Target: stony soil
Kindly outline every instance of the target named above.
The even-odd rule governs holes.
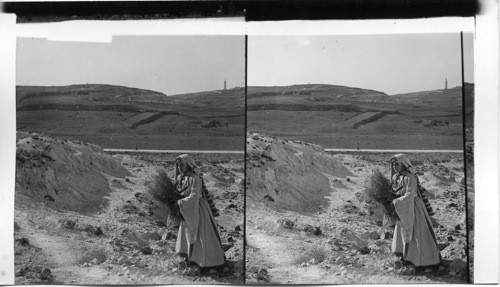
[[[148,187],[151,183],[151,177],[159,167],[173,173],[173,154],[148,155],[121,154],[107,155],[97,146],[80,142],[64,141],[37,134],[18,133],[18,155],[16,183],[15,218],[15,284],[223,284],[242,284],[243,277],[243,157],[239,155],[194,155],[197,162],[201,164],[207,188],[214,194],[216,205],[221,215],[216,218],[228,262],[224,267],[212,269],[202,269],[187,267],[180,263],[182,259],[174,252],[177,233],[177,223],[169,219],[163,206],[148,194]],[[86,154],[93,156],[93,162],[107,163],[109,168],[104,167],[92,178],[87,178],[88,171],[75,168],[77,161],[83,166],[90,166]],[[79,208],[74,204],[67,204],[61,201],[78,197],[94,204],[93,208]],[[47,175],[51,175],[50,188],[59,188],[57,194],[33,183],[43,183]],[[76,188],[86,184],[95,188],[100,187],[102,192],[93,194]],[[48,147],[55,153],[50,161],[39,151]],[[64,159],[59,157],[62,146],[67,147]],[[61,166],[67,166],[66,174],[61,173]],[[113,170],[123,171],[113,174]]]
[[[393,229],[390,222],[384,221],[380,207],[368,201],[363,195],[366,178],[374,169],[379,169],[387,175],[389,171],[387,161],[391,154],[346,153],[333,155],[333,159],[345,167],[352,175],[336,172],[322,174],[329,183],[329,195],[324,198],[324,204],[308,212],[284,205],[270,199],[274,191],[255,187],[266,186],[268,179],[263,169],[274,169],[278,161],[288,162],[290,154],[300,157],[307,152],[321,154],[310,147],[310,143],[285,144],[291,153],[282,158],[274,157],[272,162],[266,156],[259,158],[255,156],[261,150],[254,142],[253,137],[269,146],[268,150],[283,144],[281,139],[255,134],[249,137],[249,147],[247,167],[247,178],[250,182],[249,189],[255,188],[247,201],[246,227],[247,231],[246,278],[248,283],[269,284],[303,284],[307,283],[322,284],[383,283],[466,283],[467,267],[466,249],[465,200],[463,177],[463,154],[409,154],[410,158],[416,167],[415,171],[423,185],[429,192],[428,197],[436,212],[435,218],[439,225],[435,229],[444,265],[438,269],[426,268],[422,270],[396,265],[397,258],[390,251]],[[307,170],[307,167],[296,166],[297,172],[288,177],[301,177],[301,170]],[[315,181],[306,181],[304,185],[309,185],[309,190],[314,190]],[[285,190],[280,193],[281,198],[287,196]],[[293,152],[301,149],[304,153]]]

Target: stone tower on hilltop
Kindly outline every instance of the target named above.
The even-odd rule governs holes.
[[[226,90],[226,78],[224,81],[224,89],[222,90]]]
[[[449,89],[448,88],[447,77],[445,80],[445,90]]]

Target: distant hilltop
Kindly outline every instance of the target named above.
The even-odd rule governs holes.
[[[81,100],[82,101],[92,102],[96,103],[106,101],[112,99],[121,101],[126,100],[138,100],[145,97],[154,98],[166,98],[167,96],[163,93],[150,90],[113,85],[103,84],[76,84],[78,85],[58,86],[16,86],[16,101],[18,105],[25,103],[29,103],[32,104],[40,102],[45,102],[53,100],[60,102],[70,101],[67,103],[76,103]]]

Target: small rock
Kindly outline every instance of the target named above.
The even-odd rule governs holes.
[[[432,269],[428,268],[427,269],[426,268],[424,272],[427,273],[428,273],[432,272]]]
[[[458,224],[455,226],[455,230],[461,230],[461,228],[460,224]]]
[[[40,278],[43,280],[51,280],[52,278],[51,274],[51,270],[48,268],[44,268],[40,274]]]
[[[90,262],[94,265],[96,265],[100,263],[98,259],[96,258],[95,258]]]
[[[277,222],[281,228],[282,227],[288,229],[293,229],[293,228],[295,224],[292,220],[286,219],[280,219],[278,220],[277,221]]]
[[[254,266],[253,266],[249,268],[249,271],[252,273],[258,273],[259,269],[258,267]]]
[[[229,243],[225,244],[226,243],[222,244],[223,251],[225,252],[232,248],[234,244],[233,243]]]
[[[447,237],[447,240],[450,241],[455,241],[455,238],[454,240],[453,235],[452,237],[451,235]]]
[[[169,231],[163,235],[161,239],[162,240],[173,240],[177,239],[177,235],[172,232],[173,231]]]
[[[316,258],[312,258],[309,262],[311,265],[315,265],[318,264],[318,260]]]
[[[165,227],[166,225],[163,221],[159,220],[157,220],[156,219],[155,224],[160,227]]]
[[[235,231],[241,231],[244,229],[240,226],[242,225],[238,225],[235,227]]]
[[[232,237],[228,237],[227,240],[229,242],[234,242],[234,239]]]
[[[270,195],[265,195],[264,198],[265,199],[270,202],[274,202],[273,196],[272,198]]]
[[[14,240],[17,241],[20,245],[25,246],[29,245],[30,243],[29,244],[29,239],[27,238],[23,238],[25,237]]]
[[[257,274],[257,279],[260,280],[266,280],[267,278],[268,273],[266,269],[262,268],[261,268]]]
[[[33,269],[34,272],[37,273],[41,273],[43,269],[43,267],[41,266],[35,266]]]
[[[223,272],[227,272],[231,269],[230,268],[226,266],[226,267],[223,268]]]
[[[152,254],[152,250],[149,246],[145,246],[143,247],[139,250],[143,253],[141,254],[148,255]]]
[[[19,268],[21,269],[16,270],[15,275],[16,277],[20,277],[25,275],[26,272],[24,268]]]
[[[390,272],[394,270],[394,268],[393,267],[389,267],[387,270]]]
[[[170,271],[175,272],[179,271],[178,270],[178,268],[174,268]]]
[[[117,261],[118,265],[119,263],[120,265],[129,263],[128,259],[124,256],[121,256]]]
[[[72,220],[68,219],[62,219],[61,221],[60,219],[61,227],[63,227],[69,229],[74,229],[76,225],[76,222]]]

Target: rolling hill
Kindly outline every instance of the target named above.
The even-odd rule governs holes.
[[[249,87],[247,99],[248,107],[248,132],[262,132],[279,137],[304,140],[319,144],[327,148],[353,148],[392,149],[462,149],[462,88],[458,87],[445,90],[424,91],[410,94],[390,95],[377,91],[343,86],[319,84],[309,84],[278,87]],[[466,91],[473,91],[473,84],[467,84]]]
[[[244,150],[244,89],[238,88],[222,91],[211,91],[181,95],[167,96],[165,94],[153,91],[120,86],[97,84],[87,84],[85,85],[55,86],[48,87],[36,86],[18,86],[16,90],[17,130],[22,131],[35,131],[62,138],[88,141],[99,145],[104,148],[175,149],[231,150]]]

